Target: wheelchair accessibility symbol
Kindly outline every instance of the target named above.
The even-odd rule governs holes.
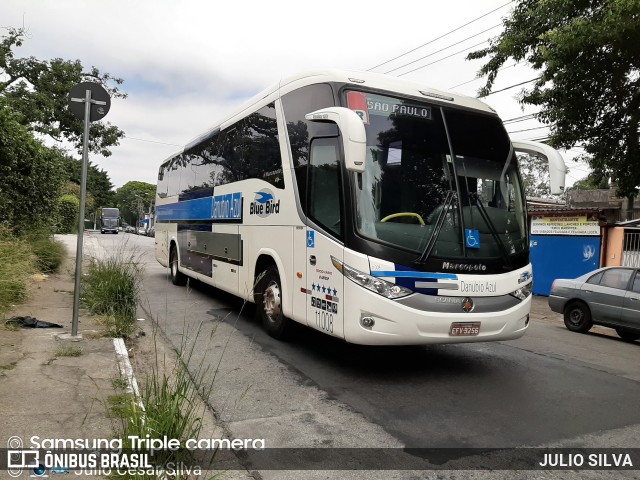
[[[465,242],[467,248],[480,248],[480,240],[479,231],[474,229],[465,229]]]
[[[307,234],[307,247],[310,248],[314,248],[315,246],[314,231],[308,231]]]

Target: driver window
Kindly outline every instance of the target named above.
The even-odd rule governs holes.
[[[308,207],[309,217],[329,231],[339,236],[341,235],[340,180],[339,147],[338,137],[314,139],[311,144],[310,157],[310,163],[308,171]]]

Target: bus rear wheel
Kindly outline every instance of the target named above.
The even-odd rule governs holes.
[[[282,290],[281,283],[277,267],[271,266],[266,271],[258,286],[258,307],[263,325],[267,333],[274,338],[278,339],[282,339],[286,337],[288,321],[284,315],[282,309]]]
[[[176,247],[172,245],[170,252],[170,258],[169,262],[170,266],[170,274],[171,280],[174,285],[182,286],[186,284],[187,277],[179,271],[178,258]]]

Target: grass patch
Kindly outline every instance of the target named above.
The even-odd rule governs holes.
[[[101,316],[104,324],[109,330],[109,335],[117,337],[129,337],[135,330],[135,323],[142,271],[138,257],[135,253],[127,253],[124,244],[119,250],[104,259],[93,260],[88,267],[88,272],[82,283],[81,300],[91,313]]]
[[[11,309],[13,305],[24,302],[27,298],[28,294],[28,284],[29,278],[36,270],[36,258],[30,245],[25,241],[17,238],[12,235],[8,229],[0,226],[0,317],[4,317],[7,312]]]
[[[199,438],[202,428],[202,419],[205,414],[206,404],[201,398],[208,398],[212,389],[214,375],[208,375],[208,369],[204,368],[202,363],[190,373],[189,366],[195,345],[195,341],[189,351],[183,344],[174,361],[166,363],[158,358],[158,353],[156,349],[156,364],[152,369],[152,373],[144,378],[140,385],[140,397],[130,396],[125,409],[119,411],[123,423],[118,435],[123,441],[123,449],[132,448],[129,436],[159,438],[165,437],[179,440],[183,446],[186,439]],[[162,466],[172,462],[176,464],[182,462],[189,464],[193,453],[184,449],[174,451],[160,451],[155,453],[153,461],[155,465]],[[153,478],[145,476],[137,478]],[[212,457],[216,452],[210,452]]]
[[[70,345],[64,345],[57,348],[56,353],[55,352],[56,357],[77,357],[81,356],[83,352],[82,348]]]
[[[131,406],[134,399],[133,395],[128,393],[122,393],[109,396],[107,399],[109,410],[109,414],[113,417],[124,419],[126,419],[129,414],[131,410]]]
[[[124,390],[128,387],[128,383],[126,379],[122,378],[116,378],[112,380],[112,385],[115,391],[116,390]]]
[[[24,234],[24,239],[31,246],[32,250],[36,257],[36,267],[39,272],[44,273],[49,273],[58,272],[67,254],[66,249],[63,244],[55,240],[49,231],[41,229]]]
[[[16,369],[17,362],[12,362],[12,363],[5,365],[0,365],[0,370],[4,370],[4,371]]]

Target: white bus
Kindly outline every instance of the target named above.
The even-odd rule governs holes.
[[[495,111],[478,100],[379,74],[338,71],[318,71],[286,79],[266,90],[162,164],[159,170],[156,204],[156,258],[169,271],[173,284],[184,284],[189,276],[255,303],[267,333],[277,338],[285,335],[289,322],[295,321],[348,342],[373,345],[471,342],[514,339],[524,334],[529,322],[532,282],[525,198],[513,146],[548,157],[552,191],[559,192],[564,186],[565,163],[555,150],[536,143],[512,143]]]

